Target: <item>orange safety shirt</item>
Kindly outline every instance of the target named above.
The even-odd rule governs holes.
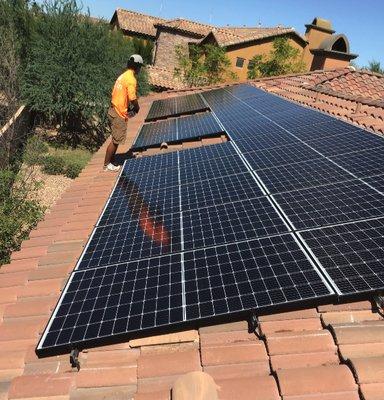
[[[125,119],[128,118],[128,108],[129,102],[137,99],[137,81],[133,70],[129,69],[117,78],[112,93],[112,104],[114,108],[118,115]]]

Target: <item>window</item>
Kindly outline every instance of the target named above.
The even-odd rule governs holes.
[[[242,68],[244,65],[244,63],[245,59],[243,58],[237,57],[236,63],[236,67]]]

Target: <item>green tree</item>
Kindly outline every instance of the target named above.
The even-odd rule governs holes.
[[[134,37],[132,40],[133,47],[135,53],[140,54],[143,58],[145,64],[152,64],[153,44],[150,40],[145,41],[145,40]]]
[[[128,58],[134,51],[132,44],[126,40],[120,32],[112,31],[104,22],[96,22],[87,15],[80,15],[81,9],[76,0],[51,0],[45,2],[37,19],[35,31],[32,37],[29,57],[22,84],[22,94],[27,104],[42,117],[45,122],[54,125],[59,125],[59,132],[73,147],[81,143],[93,147],[103,142],[105,138],[106,122],[106,114],[110,101],[111,90],[117,77],[124,69]],[[141,95],[146,88],[145,81],[145,73],[138,79],[141,83]]]
[[[175,76],[181,79],[186,84],[189,86],[197,86],[209,84],[214,84],[225,81],[227,78],[234,80],[237,78],[236,74],[231,71],[231,63],[226,54],[226,50],[225,48],[210,44],[207,44],[202,46],[194,45],[190,45],[188,49],[182,46],[178,46],[176,49],[176,55],[178,64],[175,70]]]
[[[255,55],[251,60],[251,66],[248,71],[248,78],[253,79],[261,77],[282,75],[286,74],[303,72],[305,69],[305,64],[300,58],[300,50],[293,47],[289,42],[287,37],[279,37],[274,39],[273,44],[273,48],[268,57],[261,55]]]
[[[384,74],[384,68],[381,67],[381,63],[380,62],[375,60],[371,60],[370,62],[369,60],[368,66],[364,67],[363,68],[363,69],[367,69],[372,72],[377,73]]]

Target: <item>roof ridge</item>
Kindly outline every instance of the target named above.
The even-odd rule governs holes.
[[[127,13],[134,14],[140,16],[148,17],[153,19],[165,21],[169,21],[168,20],[161,17],[154,16],[149,14],[146,14],[139,12],[131,10],[129,10],[122,8],[116,8],[116,13],[121,12],[121,11]]]

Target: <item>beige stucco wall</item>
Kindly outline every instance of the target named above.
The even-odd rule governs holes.
[[[320,45],[324,40],[332,35],[331,33],[322,31],[315,28],[309,27],[306,32],[305,37],[308,42],[308,44],[304,50],[303,55],[303,60],[308,67],[308,68],[313,69],[312,67],[313,59],[313,55],[310,50],[319,48]]]
[[[227,51],[227,55],[231,62],[232,67],[232,71],[236,73],[240,80],[247,79],[248,65],[249,61],[256,55],[263,55],[268,56],[273,49],[273,42],[274,38],[269,38],[269,39],[259,43],[250,45],[248,44],[243,47],[239,48],[229,48]],[[289,44],[296,48],[301,52],[303,51],[303,46],[297,41],[289,37]],[[236,67],[236,61],[238,57],[241,58],[246,59],[242,68]]]

